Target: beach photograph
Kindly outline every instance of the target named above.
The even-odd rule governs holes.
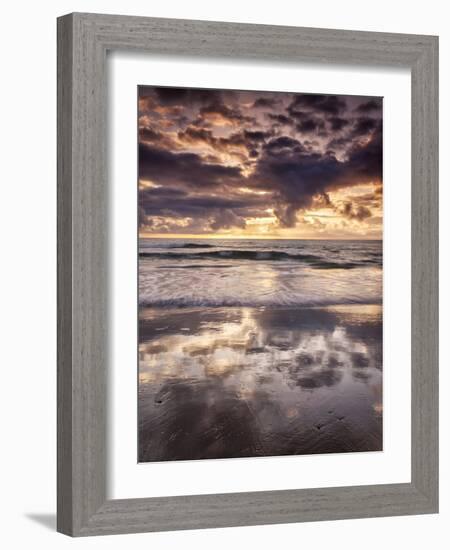
[[[383,451],[383,353],[382,330],[383,263],[382,98],[285,92],[223,90],[138,86],[138,427],[138,462],[261,457]]]

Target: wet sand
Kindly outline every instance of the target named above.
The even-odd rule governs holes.
[[[139,331],[139,462],[157,461],[375,451],[382,451],[382,311],[379,305],[348,305],[323,308],[140,308]]]

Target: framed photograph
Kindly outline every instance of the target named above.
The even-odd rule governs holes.
[[[72,13],[58,19],[58,531],[76,536],[432,513],[438,512],[438,37]]]
[[[142,86],[138,90],[139,112],[139,378],[138,423],[139,462],[382,451],[382,98],[376,97]]]

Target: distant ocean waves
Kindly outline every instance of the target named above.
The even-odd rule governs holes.
[[[169,239],[141,239],[139,245],[139,305],[144,306],[163,307],[292,306],[321,306],[337,304],[380,304],[382,299],[382,243],[378,241],[330,241],[234,240],[184,241]]]
[[[267,261],[298,261],[306,263],[316,269],[351,269],[357,267],[362,267],[370,264],[379,265],[379,258],[366,258],[362,260],[350,262],[346,261],[327,261],[322,257],[310,254],[300,254],[269,250],[226,250],[205,251],[193,253],[165,252],[166,253],[155,252],[140,252],[140,258],[147,258],[175,260],[193,260],[216,259]],[[191,267],[188,264],[181,267]],[[195,267],[200,267],[196,264]]]

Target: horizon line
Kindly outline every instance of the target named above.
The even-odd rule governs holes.
[[[186,235],[162,236],[140,235],[139,233],[138,239],[157,239],[164,240],[176,239],[209,240],[287,240],[298,240],[309,241],[320,240],[353,241],[355,240],[360,241],[383,241],[383,237],[375,238],[363,238],[351,237],[347,238],[331,237],[272,237],[250,236],[208,236]]]

